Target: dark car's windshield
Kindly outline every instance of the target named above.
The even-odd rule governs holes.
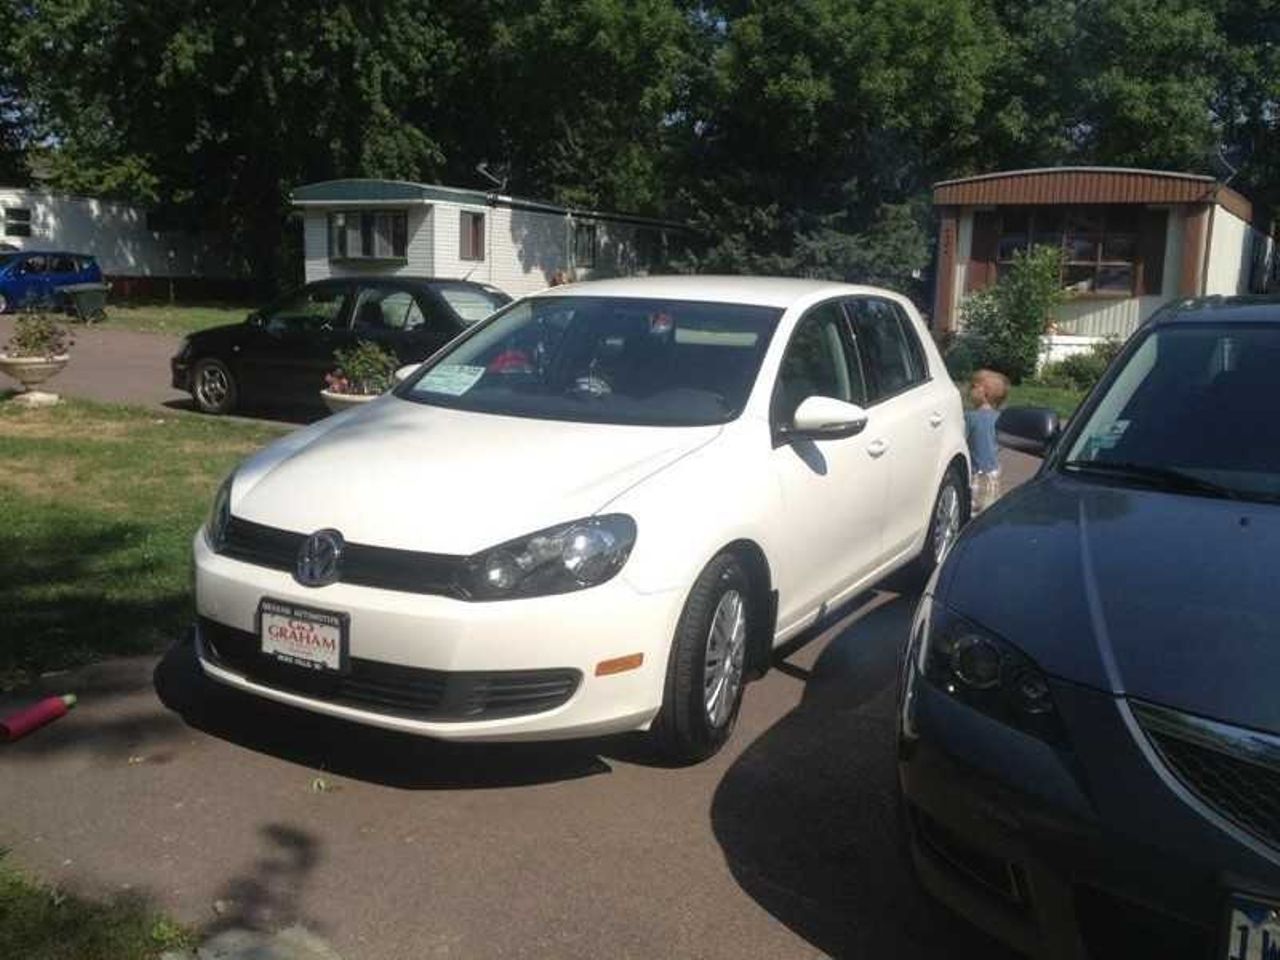
[[[757,306],[627,298],[560,296],[521,300],[488,322],[398,388],[398,396],[423,403],[495,414],[618,424],[695,425],[727,422],[737,416],[744,406],[781,311]]]
[[[3,270],[10,266],[14,261],[18,259],[18,254],[0,254],[0,270]]]
[[[1280,366],[1280,325],[1187,324],[1155,328],[1130,356],[1077,434],[1063,460],[1064,469],[1139,482],[1156,482],[1183,491],[1272,500],[1280,498],[1280,391],[1276,386]]]

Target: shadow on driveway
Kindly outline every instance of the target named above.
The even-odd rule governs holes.
[[[431,790],[500,788],[563,781],[611,772],[605,756],[643,765],[659,765],[648,756],[643,738],[626,736],[566,742],[491,744],[448,743],[348,722],[241,693],[209,680],[201,671],[190,639],[173,645],[154,670],[153,682],[160,701],[192,727],[240,746],[322,772],[400,789]]]
[[[783,662],[780,669],[806,682],[802,703],[743,751],[718,786],[711,809],[713,830],[736,882],[765,910],[824,953],[839,957],[980,957],[984,960],[1002,960],[1012,955],[928,899],[916,885],[898,827],[894,720],[896,671],[901,644],[908,632],[917,596],[880,593],[858,599],[859,605],[825,633],[832,637],[809,671]]]

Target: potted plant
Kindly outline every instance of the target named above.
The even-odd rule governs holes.
[[[0,371],[21,383],[23,390],[15,399],[19,402],[31,406],[51,405],[58,402],[58,395],[31,389],[61,372],[69,361],[69,350],[74,342],[67,330],[42,311],[33,309],[19,316],[15,323],[13,333],[0,356]]]
[[[331,411],[338,412],[352,406],[370,401],[393,386],[393,373],[399,365],[397,357],[379,344],[368,341],[359,341],[353,348],[335,351],[334,357],[337,368],[325,376],[326,388],[321,390],[321,397]]]

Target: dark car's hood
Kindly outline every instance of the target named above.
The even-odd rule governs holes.
[[[1119,694],[1125,694],[1238,724],[1280,733],[1280,507],[1099,484],[1051,474],[1014,493],[972,526],[940,574],[936,595],[950,607],[1016,644],[1052,675]]]

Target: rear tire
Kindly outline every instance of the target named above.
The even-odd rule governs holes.
[[[757,609],[747,573],[739,559],[728,552],[717,555],[698,576],[687,599],[675,632],[669,660],[662,707],[651,731],[656,746],[665,760],[678,764],[694,763],[714,755],[729,738],[737,719],[743,693],[751,618]]]
[[[944,477],[934,501],[924,545],[915,563],[913,572],[923,583],[943,561],[970,517],[970,504],[968,488],[958,468],[952,464]]]
[[[233,375],[225,363],[215,358],[208,358],[196,362],[191,375],[191,393],[197,407],[201,411],[208,414],[219,415],[231,412],[236,406],[238,399],[238,387]]]

